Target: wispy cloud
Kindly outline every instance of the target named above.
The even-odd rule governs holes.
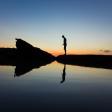
[[[112,53],[112,50],[102,50],[102,49],[99,51],[106,53]]]

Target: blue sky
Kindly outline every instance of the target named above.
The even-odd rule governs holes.
[[[62,45],[62,41],[63,43],[61,36],[63,34],[67,37],[68,43],[68,51],[73,51],[75,54],[75,50],[98,50],[102,49],[107,50],[112,50],[112,12],[111,14],[112,8],[112,0],[0,0],[0,46],[10,47],[15,47],[15,40],[14,42],[15,37],[21,38],[31,43],[35,46],[39,47],[45,50],[53,51],[61,51],[63,50]]]

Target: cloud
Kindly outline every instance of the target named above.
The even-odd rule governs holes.
[[[102,50],[102,49],[99,51],[106,53],[111,53],[112,51],[112,50]]]

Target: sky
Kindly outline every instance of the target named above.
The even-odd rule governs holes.
[[[0,47],[15,47],[15,38],[20,38],[30,43],[36,47],[38,47],[51,53],[55,55],[58,55],[64,53],[63,48],[63,41],[61,36],[64,35],[67,39],[67,53],[72,54],[112,54],[112,0],[0,0]]]

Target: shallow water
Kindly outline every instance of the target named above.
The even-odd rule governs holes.
[[[112,70],[108,69],[95,68],[83,67],[77,66],[65,65],[55,62],[52,63],[41,67],[36,69],[36,68],[29,72],[23,75],[14,77],[15,66],[0,66],[0,112],[11,111],[33,111],[35,110],[40,112],[43,111],[53,111],[51,112],[58,111],[56,112],[63,111],[72,112],[83,111],[94,112],[98,111],[98,112],[102,111],[107,112],[112,112]]]

